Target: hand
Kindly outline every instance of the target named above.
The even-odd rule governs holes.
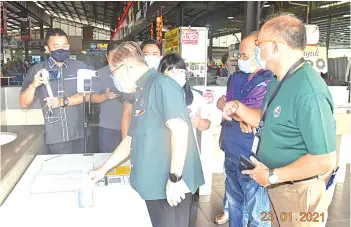
[[[234,114],[231,115],[232,119],[236,121],[241,122],[243,121],[238,115],[234,113]]]
[[[46,104],[49,108],[54,109],[58,108],[59,107],[63,106],[63,104],[58,97],[55,97],[51,99],[51,98],[48,97],[43,100],[46,101]]]
[[[102,167],[102,166],[98,168],[99,169],[94,170],[91,172],[89,172],[89,176],[90,178],[93,182],[95,185],[95,183],[103,178],[104,178],[105,175],[107,171],[105,171]]]
[[[42,85],[43,84],[47,84],[48,82],[49,77],[48,75],[48,71],[45,69],[41,69],[43,70],[39,70],[34,77],[34,79],[32,83],[30,84],[35,88],[36,88]]]
[[[259,184],[264,187],[266,187],[270,185],[269,181],[268,180],[269,174],[269,170],[267,166],[260,162],[255,158],[252,156],[251,155],[250,159],[255,165],[256,166],[254,169],[250,170],[246,170],[242,171],[242,173],[248,175]]]
[[[111,100],[116,98],[120,96],[120,95],[110,91],[110,88],[106,88],[105,94],[105,98],[108,100]]]
[[[187,187],[184,181],[182,180],[178,181],[180,182],[175,183],[171,182],[168,178],[168,181],[166,187],[166,192],[167,200],[169,204],[171,207],[176,206],[180,203],[182,199],[185,199],[185,195]]]
[[[222,110],[225,104],[226,100],[226,96],[223,95],[223,96],[218,99],[217,104],[217,108],[221,110]]]
[[[201,122],[201,116],[200,118],[199,114],[194,115],[196,116],[191,117],[192,124],[193,128],[196,128],[196,130],[199,126]]]
[[[249,125],[248,125],[245,123],[241,121],[239,122],[240,126],[240,127],[243,133],[251,133],[255,132],[254,133],[256,132],[255,128]]]
[[[232,114],[233,115],[239,108],[239,101],[235,100],[231,101],[226,103],[225,104],[223,108],[223,118],[226,120],[231,121],[233,118]]]

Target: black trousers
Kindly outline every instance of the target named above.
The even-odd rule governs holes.
[[[65,142],[53,144],[49,144],[49,150],[50,154],[80,154],[84,153],[84,138],[83,138],[75,140],[66,142]]]
[[[181,203],[174,207],[171,207],[168,203],[166,199],[160,200],[149,200],[145,201],[149,212],[150,217],[153,227],[188,227],[189,225],[190,206],[191,206],[193,200],[193,196],[191,193],[187,193],[185,199]]]
[[[110,153],[114,152],[114,151],[121,142],[122,138],[122,135],[120,130],[106,129],[108,128],[99,127],[99,152],[102,153]]]

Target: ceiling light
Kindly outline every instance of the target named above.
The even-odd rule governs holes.
[[[347,14],[343,15],[343,17],[351,17],[351,15]]]
[[[269,4],[265,4],[264,7],[267,8],[271,6]]]
[[[226,17],[229,19],[235,19],[233,18],[235,17],[231,16]]]
[[[36,5],[41,8],[44,9],[44,7],[40,4],[36,2]]]
[[[351,28],[351,25],[349,25],[348,28]]]
[[[49,15],[51,15],[49,11],[47,10],[45,10],[45,13]]]

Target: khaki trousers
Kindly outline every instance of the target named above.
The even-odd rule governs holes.
[[[326,186],[331,174],[329,173],[314,179],[293,184],[279,184],[268,187],[268,192],[271,202],[271,213],[265,214],[263,211],[261,218],[267,218],[272,221],[272,226],[275,227],[279,226],[282,227],[322,227],[326,225],[328,214],[328,208],[332,199],[331,193],[332,189],[326,190]]]

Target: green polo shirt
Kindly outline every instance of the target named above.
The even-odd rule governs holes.
[[[193,194],[194,194],[199,187],[204,184],[204,180],[199,153],[193,132],[190,118],[184,98],[184,93],[181,87],[171,78],[157,72],[153,69],[149,69],[136,83],[137,87],[133,104],[133,116],[128,134],[132,138],[131,151],[131,160],[132,168],[130,181],[131,185],[141,196],[145,200],[153,200],[166,199],[166,185],[170,174],[171,150],[171,131],[165,126],[168,120],[179,118],[184,120],[189,125],[188,140],[188,149],[183,172],[183,177],[184,181]]]
[[[291,77],[284,81],[277,95],[268,108],[266,118],[261,133],[261,139],[258,154],[259,160],[271,169],[285,166],[295,161],[306,154],[317,155],[327,154],[336,150],[336,124],[333,115],[333,103],[331,95],[325,82],[309,64],[305,63],[302,67],[295,71]],[[271,81],[269,85],[262,109],[277,86],[279,82],[275,76]]]

